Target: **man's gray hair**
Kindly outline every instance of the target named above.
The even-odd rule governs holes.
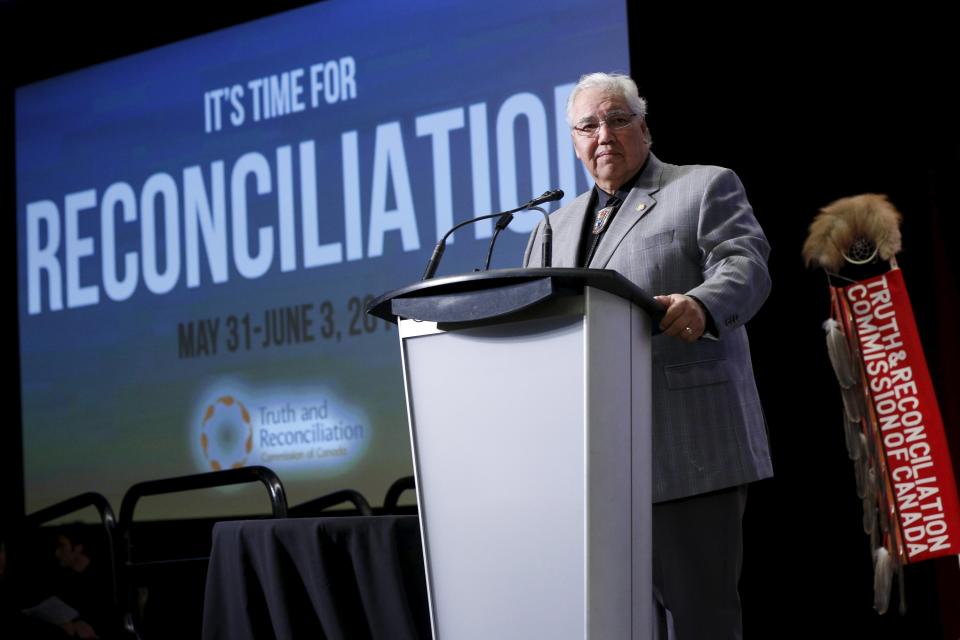
[[[572,110],[575,98],[581,91],[589,89],[598,89],[622,97],[627,103],[633,113],[644,121],[647,114],[647,104],[645,99],[640,96],[636,83],[627,75],[616,73],[599,73],[583,74],[569,95],[566,107],[566,118],[569,126],[574,127]]]

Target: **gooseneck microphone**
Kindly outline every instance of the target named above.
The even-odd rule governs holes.
[[[445,233],[434,249],[421,280],[428,280],[434,276],[444,252],[447,238],[458,229],[481,220],[499,218],[488,252],[485,270],[489,268],[489,264],[495,242],[498,234],[509,225],[513,218],[514,213],[530,209],[540,211],[544,217],[544,229],[542,245],[543,249],[543,267],[550,267],[552,248],[552,229],[550,225],[548,213],[537,205],[559,200],[564,196],[564,192],[560,189],[546,192],[540,196],[529,201],[517,208],[502,212],[475,217],[455,225]]]
[[[540,196],[537,197],[528,202],[523,208],[532,208],[549,202],[561,200],[565,195],[562,190],[558,189],[557,190],[547,191]]]

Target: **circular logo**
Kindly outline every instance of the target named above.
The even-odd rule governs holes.
[[[206,408],[202,422],[200,437],[202,451],[211,469],[217,471],[229,468],[239,468],[245,466],[253,447],[253,431],[249,412],[241,402],[229,394],[218,398]]]

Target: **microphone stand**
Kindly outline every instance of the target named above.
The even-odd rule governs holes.
[[[475,217],[455,225],[448,231],[444,235],[435,247],[421,280],[431,279],[435,274],[445,249],[446,240],[455,231],[467,225],[486,219],[499,218],[493,238],[488,252],[485,270],[488,270],[494,244],[498,234],[509,225],[513,218],[513,214],[525,210],[536,210],[542,213],[544,217],[543,252],[543,266],[547,267],[551,266],[552,242],[552,229],[549,221],[549,217],[545,210],[537,205],[561,199],[564,195],[561,190],[549,191],[517,208],[502,212]]]

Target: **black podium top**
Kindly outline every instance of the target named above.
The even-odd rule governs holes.
[[[584,287],[594,287],[629,300],[649,313],[654,320],[654,328],[663,313],[663,306],[617,271],[579,268],[517,268],[478,272],[419,282],[381,295],[367,306],[367,313],[394,323],[398,317],[445,323],[468,322],[498,318],[555,298],[582,294]]]

